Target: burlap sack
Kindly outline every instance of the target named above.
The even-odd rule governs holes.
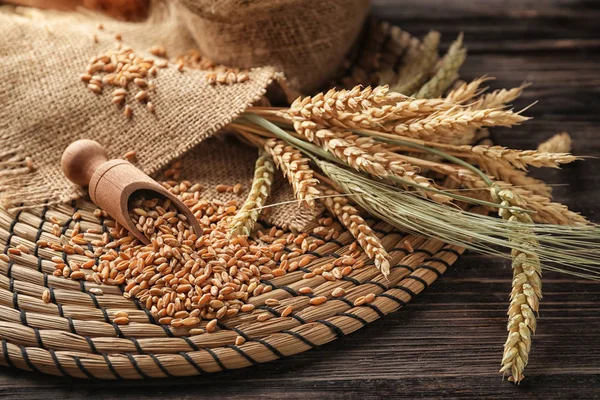
[[[0,194],[3,206],[9,208],[25,208],[68,201],[83,195],[82,189],[66,180],[60,168],[60,158],[67,145],[78,138],[92,138],[105,145],[111,158],[122,157],[129,149],[137,152],[138,166],[149,175],[155,173],[173,159],[180,156],[227,124],[252,103],[259,99],[274,79],[281,77],[271,66],[251,70],[247,83],[211,87],[202,79],[203,71],[191,70],[180,72],[173,66],[160,70],[156,79],[156,91],[151,96],[157,115],[147,112],[143,105],[131,99],[128,103],[133,107],[134,117],[129,121],[117,107],[111,104],[111,88],[98,95],[89,91],[79,78],[90,57],[116,46],[115,33],[121,33],[124,43],[141,52],[156,44],[163,44],[173,56],[194,47],[194,42],[172,9],[156,10],[151,20],[143,24],[117,22],[107,19],[103,20],[104,30],[96,29],[100,16],[88,17],[83,15],[28,11],[23,15],[16,14],[14,8],[0,6]],[[217,170],[226,170],[233,179],[241,181],[252,176],[253,162],[230,156],[228,147],[219,146],[211,151]],[[283,212],[286,217],[271,222],[280,224],[289,223],[298,228],[308,217],[297,212],[295,205],[286,205]],[[199,160],[191,168],[201,169],[207,167]],[[256,158],[255,149],[247,148],[251,160]],[[291,196],[291,191],[283,184],[284,196]],[[94,42],[93,35],[97,36],[99,44]]]
[[[283,71],[287,79],[294,88],[306,93],[321,87],[334,73],[360,32],[368,10],[369,0],[179,0],[193,12],[184,14],[187,22],[201,52],[214,61],[222,64],[245,68],[272,65]]]

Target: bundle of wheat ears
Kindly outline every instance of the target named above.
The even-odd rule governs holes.
[[[483,86],[489,78],[481,78],[468,83],[458,81],[458,71],[467,56],[460,36],[442,58],[438,58],[439,33],[433,31],[421,41],[413,38],[406,39],[402,66],[379,73],[379,87],[357,87],[347,90],[332,90],[309,97],[300,97],[287,108],[253,107],[228,127],[244,140],[258,147],[260,155],[252,192],[231,225],[231,234],[248,234],[259,216],[270,190],[273,163],[286,176],[294,190],[299,206],[312,208],[318,200],[352,233],[364,251],[384,275],[390,274],[389,257],[383,245],[361,216],[365,212],[402,230],[432,237],[479,252],[512,258],[513,277],[508,314],[508,337],[505,343],[500,372],[518,384],[524,377],[541,294],[541,269],[558,271],[592,279],[600,278],[600,229],[582,216],[551,200],[551,186],[527,175],[528,166],[556,168],[579,159],[571,154],[516,150],[473,142],[487,136],[487,128],[497,126],[510,127],[525,123],[529,118],[509,107],[526,86],[489,92]],[[545,147],[553,149],[557,141],[565,143],[563,136]],[[496,211],[501,219],[487,215]]]

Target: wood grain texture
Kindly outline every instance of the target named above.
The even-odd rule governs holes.
[[[497,373],[506,335],[505,326],[511,275],[509,262],[470,253],[465,256],[439,280],[405,309],[322,348],[254,368],[195,378],[146,382],[83,382],[0,369],[0,397],[5,398],[131,398],[299,398],[498,398],[600,398],[600,284],[548,272],[544,277],[544,297],[540,308],[539,329],[535,336],[526,380],[519,386],[503,381]],[[516,106],[521,108],[539,100],[527,113],[533,120],[518,128],[493,130],[494,142],[507,146],[532,149],[540,142],[563,130],[572,134],[575,153],[600,157],[600,31],[596,27],[600,18],[600,2],[567,0],[374,0],[374,12],[414,34],[422,34],[431,29],[441,30],[445,46],[461,31],[465,32],[465,41],[470,53],[462,76],[472,78],[485,74],[496,77],[492,88],[515,86],[526,80],[533,83]],[[600,160],[590,159],[564,168],[536,174],[553,183],[570,185],[555,187],[556,198],[600,223]]]

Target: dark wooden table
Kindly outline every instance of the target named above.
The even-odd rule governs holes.
[[[163,398],[229,397],[236,398],[418,398],[463,397],[486,398],[600,398],[600,284],[554,273],[544,275],[544,298],[525,381],[519,387],[502,380],[497,372],[505,338],[506,309],[511,278],[510,262],[468,253],[430,288],[405,309],[376,322],[356,333],[316,350],[255,368],[189,379],[129,382],[75,381],[0,368],[0,398],[17,398]],[[534,82],[516,106],[525,106],[539,99],[538,104],[526,113],[535,119],[516,129],[494,131],[494,141],[499,144],[528,149],[554,134],[567,129],[574,139],[574,153],[600,157],[600,1],[587,0],[375,0],[374,13],[395,23],[414,34],[422,35],[430,29],[441,30],[445,45],[463,30],[469,55],[462,77],[473,78],[484,74],[497,77],[492,87],[513,87],[524,81]],[[600,160],[591,159],[565,167],[562,171],[544,171],[539,175],[555,184],[569,184],[555,188],[556,199],[600,223]]]

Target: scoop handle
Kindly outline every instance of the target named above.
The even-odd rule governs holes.
[[[70,144],[63,153],[61,160],[61,166],[64,174],[72,182],[81,186],[88,186],[92,177],[97,169],[106,162],[108,161],[108,155],[105,148],[99,143],[95,141],[87,139],[81,139]]]

